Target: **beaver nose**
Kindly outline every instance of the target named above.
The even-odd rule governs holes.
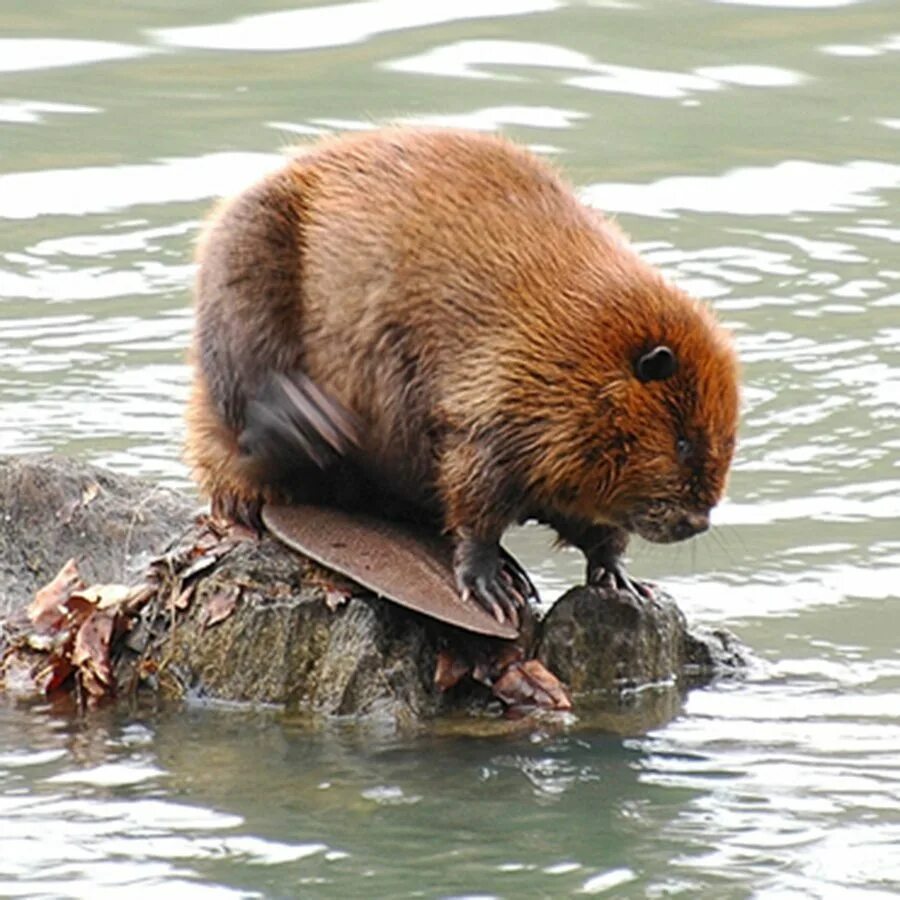
[[[682,517],[675,526],[675,530],[678,540],[683,540],[706,531],[710,526],[709,514],[705,512],[685,512]]]

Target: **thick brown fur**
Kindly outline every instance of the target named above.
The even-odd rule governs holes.
[[[327,140],[298,152],[284,167],[217,209],[200,244],[193,357],[195,376],[188,414],[187,459],[217,512],[250,519],[262,500],[320,495],[328,472],[272,483],[259,461],[238,446],[248,405],[274,373],[302,372],[359,421],[360,446],[355,463],[334,467],[334,479],[344,480],[363,470],[367,485],[430,517],[455,537],[495,543],[510,524],[534,516],[555,526],[563,539],[581,547],[594,567],[614,564],[631,530],[657,541],[677,540],[705,528],[705,517],[723,494],[738,418],[738,368],[731,340],[704,304],[684,294],[638,257],[614,223],[581,204],[554,168],[506,139],[456,131],[391,129]],[[642,382],[634,372],[639,356],[662,344],[672,350],[678,367],[669,378]]]

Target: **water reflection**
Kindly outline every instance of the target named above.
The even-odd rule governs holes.
[[[900,737],[889,700],[890,683],[864,678],[868,700],[836,703],[820,676],[844,682],[847,672],[806,667],[786,661],[758,682],[692,694],[687,715],[662,731],[618,745],[591,732],[481,740],[459,738],[380,739],[337,726],[314,734],[279,724],[272,716],[235,712],[156,715],[126,725],[102,714],[83,732],[36,710],[26,717],[6,709],[0,720],[23,725],[18,749],[0,753],[0,806],[7,828],[0,833],[0,889],[6,894],[88,896],[88,889],[148,891],[163,885],[178,889],[291,891],[305,885],[352,895],[362,883],[372,897],[405,894],[411,883],[442,884],[444,894],[534,892],[555,896],[634,887],[623,896],[689,895],[741,896],[749,884],[786,891],[798,884],[820,897],[832,888],[888,888],[897,878],[891,850],[897,840],[900,773],[892,751]],[[837,847],[833,835],[838,822],[846,839]],[[29,793],[15,789],[27,778]]]
[[[273,153],[213,153],[194,158],[171,158],[151,163],[7,173],[0,175],[0,219],[32,219],[40,216],[81,215],[123,211],[137,205],[174,203],[213,198],[231,193],[282,163],[283,157]]]
[[[713,875],[724,872],[758,885],[820,896],[826,882],[835,891],[886,888],[899,883],[895,849],[900,839],[900,828],[893,814],[900,799],[900,772],[892,752],[900,739],[889,682],[882,696],[876,693],[843,704],[812,681],[804,687],[787,661],[780,673],[790,679],[749,691],[700,692],[688,701],[689,716],[657,736],[641,741],[643,781],[673,789],[704,789],[666,826],[695,847],[682,853],[678,864],[691,872]],[[840,821],[847,842],[839,845],[831,838],[834,821]],[[784,878],[772,874],[781,867],[791,869]],[[691,765],[685,765],[685,751],[695,753]],[[772,713],[777,706],[778,724],[773,726]]]
[[[405,0],[364,0],[360,2],[315,7],[243,17],[224,24],[158,29],[150,33],[165,45],[214,49],[270,51],[299,50],[341,46],[365,41],[387,32],[432,26],[466,20],[522,15],[553,10],[562,4],[557,0],[456,0],[452,3],[411,4]]]
[[[101,112],[95,107],[72,104],[17,100],[6,100],[0,103],[0,123],[17,124],[35,124],[44,123],[49,115],[57,114],[68,115],[90,114]]]
[[[884,162],[858,160],[841,164],[830,164],[799,160],[788,160],[771,166],[735,169],[721,175],[669,177],[649,184],[601,184],[588,187],[582,192],[587,202],[609,211],[657,217],[671,217],[678,211],[754,216],[786,216],[799,213],[834,213],[887,206],[888,200],[878,192],[900,187],[900,165]]]
[[[772,7],[784,9],[829,9],[853,5],[866,0],[712,0],[714,2],[727,5],[761,7]]]
[[[148,48],[113,42],[82,40],[39,38],[0,38],[0,73],[8,73],[88,64],[131,59],[154,52]]]
[[[441,45],[419,55],[385,63],[384,68],[394,71],[464,78],[499,78],[505,80],[522,80],[522,75],[489,73],[482,70],[487,66],[573,70],[588,74],[564,78],[563,84],[584,89],[666,99],[681,99],[699,92],[716,91],[728,85],[760,87],[791,86],[801,84],[805,76],[776,66],[747,65],[710,66],[700,67],[691,72],[676,72],[596,62],[588,55],[550,44],[506,41],[463,41],[449,45]]]
[[[497,131],[506,126],[518,126],[534,128],[561,129],[569,128],[579,120],[587,117],[586,113],[577,110],[556,108],[545,106],[498,106],[477,109],[470,112],[451,115],[429,115],[409,117],[400,121],[408,124],[469,129],[480,131]]]

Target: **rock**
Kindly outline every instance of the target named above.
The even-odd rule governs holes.
[[[0,458],[0,617],[29,601],[36,590],[52,578],[68,558],[78,559],[82,575],[87,581],[127,581],[136,578],[153,554],[189,526],[192,514],[200,505],[188,497],[137,478],[121,475],[78,461],[50,456]]]
[[[650,685],[680,684],[684,686],[730,672],[736,672],[746,665],[746,656],[738,642],[725,631],[690,631],[684,616],[672,597],[657,588],[652,598],[637,598],[624,591],[589,586],[573,588],[560,598],[545,618],[535,655],[577,695],[627,691]]]
[[[167,658],[165,688],[167,695],[282,705],[326,715],[379,716],[407,725],[438,713],[447,697],[434,690],[434,676],[440,626],[389,602],[370,595],[289,550],[267,536],[258,542],[243,542],[208,576],[203,578],[182,622],[166,636]],[[212,597],[239,585],[241,597],[233,613],[216,625],[204,625],[204,612]]]
[[[467,632],[382,599],[267,536],[261,538],[196,517],[194,501],[169,490],[83,464],[52,458],[0,459],[0,689],[78,683],[81,697],[128,696],[147,691],[166,698],[276,705],[291,713],[363,718],[408,729],[441,716],[442,728],[491,730],[521,727],[496,717],[502,708],[490,686],[514,709],[539,695],[550,709],[566,710],[567,697],[554,687],[554,674],[574,691],[579,720],[620,732],[642,731],[676,715],[686,686],[742,667],[746,654],[727,632],[690,631],[674,600],[664,594],[641,602],[614,589],[574,588],[527,635],[514,642]],[[76,558],[84,581],[106,583],[103,591],[75,593],[53,634],[42,633],[23,611],[37,587],[49,582],[70,556]],[[87,679],[59,656],[78,647],[94,675]],[[110,640],[97,641],[101,624]],[[127,582],[130,592],[109,582]]]

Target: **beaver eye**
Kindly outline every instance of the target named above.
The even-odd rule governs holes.
[[[660,345],[639,357],[635,364],[635,373],[639,381],[644,383],[652,381],[664,380],[673,375],[677,367],[677,363],[675,355],[671,349],[664,345]]]
[[[690,441],[683,437],[679,437],[676,443],[676,449],[679,461],[683,463],[688,459],[692,451],[692,446]]]

